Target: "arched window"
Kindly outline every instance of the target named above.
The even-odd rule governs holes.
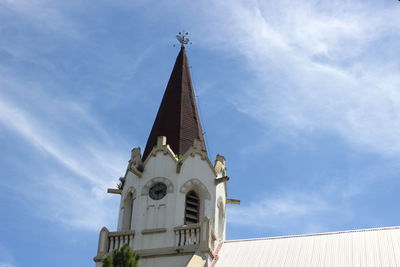
[[[123,216],[122,231],[127,231],[131,229],[132,219],[133,201],[133,195],[130,191],[126,197],[124,201],[124,205],[123,207],[124,209]]]
[[[200,200],[198,196],[195,191],[191,191],[186,194],[185,208],[185,216],[184,220],[186,225],[189,224],[194,224],[199,222],[200,201]]]

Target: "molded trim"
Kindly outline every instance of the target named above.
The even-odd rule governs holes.
[[[178,226],[173,228],[174,231],[183,230],[193,229],[197,229],[201,227],[199,226],[202,224],[198,223],[197,224],[193,224]]]
[[[143,164],[145,169],[145,167],[150,159],[151,158],[156,156],[158,152],[163,152],[164,155],[170,155],[171,158],[176,162],[178,162],[178,158],[177,157],[170,147],[169,145],[159,145],[155,146],[145,160]]]
[[[165,228],[154,228],[152,229],[146,229],[142,230],[142,233],[143,235],[148,234],[159,233],[163,233],[167,231],[167,229]]]
[[[199,245],[191,245],[189,246],[182,246],[168,247],[160,248],[148,249],[136,250],[135,252],[144,258],[149,257],[155,257],[168,256],[191,254],[197,251],[198,251]],[[201,252],[208,253],[211,257],[215,257],[210,249],[208,249]]]
[[[195,189],[199,189],[198,192],[199,193],[206,199],[210,200],[211,199],[210,194],[207,188],[199,179],[195,178],[187,181],[181,186],[180,191],[180,192],[185,194],[189,192],[190,190]]]
[[[125,191],[124,196],[124,200],[128,195],[130,193],[132,194],[132,198],[135,199],[136,199],[136,191],[135,187],[131,186]]]
[[[240,200],[234,199],[226,199],[226,204],[235,204],[240,205]]]
[[[220,183],[229,181],[229,177],[227,176],[223,176],[225,177],[218,178],[214,180],[216,186],[217,185]]]
[[[107,193],[114,194],[120,194],[121,195],[122,194],[122,190],[120,189],[108,188],[107,191]]]
[[[141,194],[142,196],[147,195],[149,194],[149,190],[151,186],[155,184],[160,182],[165,184],[167,187],[167,193],[173,193],[174,191],[174,186],[172,182],[168,178],[162,177],[156,177],[147,182],[143,187],[141,191]]]
[[[182,157],[179,161],[177,165],[177,173],[180,173],[181,168],[185,161],[189,156],[193,157],[197,154],[200,155],[201,159],[206,161],[211,169],[215,176],[217,176],[215,169],[208,157],[208,155],[206,151],[202,150],[201,141],[195,139],[192,146],[184,153]]]

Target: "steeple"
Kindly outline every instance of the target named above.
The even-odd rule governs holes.
[[[194,91],[190,73],[188,60],[186,55],[184,43],[181,42],[181,48],[177,58],[166,89],[146,145],[143,155],[143,161],[147,158],[154,146],[157,146],[157,136],[166,136],[167,143],[175,154],[183,154],[192,146],[195,139],[199,140],[202,145],[202,150],[206,150],[199,116],[197,110]]]
[[[140,265],[151,267],[178,266],[213,266],[216,261],[215,253],[224,241],[226,233],[226,224],[227,182],[225,157],[218,155],[213,166],[207,154],[196,104],[185,47],[189,42],[186,33],[180,33],[177,37],[181,47],[166,88],[142,157],[139,148],[133,148],[125,173],[117,189],[110,188],[107,192],[120,195],[120,201],[117,232],[110,232],[105,226],[100,232],[98,251],[95,259],[96,267],[102,267],[105,256],[126,244],[141,256]]]

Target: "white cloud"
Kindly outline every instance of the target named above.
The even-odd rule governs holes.
[[[11,252],[7,247],[0,243],[0,267],[16,267],[14,258]]]
[[[48,175],[39,178],[31,174],[24,177],[25,187],[14,189],[20,193],[24,194],[26,198],[35,200],[42,205],[38,208],[43,216],[75,227],[94,230],[98,230],[100,225],[109,225],[115,218],[107,217],[115,203],[106,197],[106,187],[114,187],[118,176],[123,174],[126,159],[121,156],[128,154],[111,148],[112,146],[108,144],[113,138],[104,134],[85,136],[81,131],[77,134],[70,128],[64,128],[60,120],[60,126],[56,127],[54,121],[41,121],[36,118],[33,110],[27,111],[21,106],[14,104],[10,101],[0,100],[0,124],[17,133],[43,153],[50,155],[68,170],[75,174],[61,178],[53,173],[59,173],[58,166],[47,166]],[[61,107],[60,112],[67,112],[71,114],[65,114],[68,118],[81,117],[83,124],[79,120],[75,120],[75,127],[86,127],[89,133],[97,131],[100,126],[94,123],[88,123],[91,119],[89,114],[83,112],[82,108],[69,109],[67,104],[65,111]],[[67,142],[73,135],[80,141],[77,146]],[[53,103],[47,102],[49,108]],[[55,119],[57,114],[52,113]]]
[[[31,173],[17,180],[24,180],[21,188],[9,188],[36,203],[41,217],[57,221],[69,226],[97,231],[104,225],[109,225],[116,220],[118,210],[115,206],[117,198],[106,195],[106,187],[114,187],[118,180],[124,173],[129,154],[129,144],[115,131],[108,129],[100,123],[93,111],[97,109],[87,102],[83,103],[67,88],[72,83],[62,84],[69,79],[66,69],[77,68],[81,62],[68,66],[61,66],[47,55],[68,53],[59,47],[68,48],[73,42],[73,46],[92,47],[97,45],[97,40],[91,40],[92,36],[88,33],[91,29],[79,23],[79,19],[68,17],[73,13],[74,7],[82,9],[82,3],[78,1],[69,2],[40,0],[28,1],[0,1],[0,5],[6,8],[9,13],[16,15],[17,19],[6,19],[0,27],[0,31],[16,33],[3,39],[0,45],[0,52],[4,52],[8,59],[12,58],[12,64],[0,64],[0,71],[4,74],[0,78],[0,130],[7,129],[19,135],[28,143],[34,146],[41,155],[49,156],[60,164],[52,166],[46,161],[34,171],[46,172],[44,176],[38,177]],[[114,56],[119,60],[110,60],[103,64],[111,70],[121,66],[121,71],[125,76],[117,81],[112,81],[104,87],[111,88],[106,104],[112,103],[113,98],[121,97],[120,85],[133,75],[142,62],[156,46],[152,44],[142,50],[141,54],[130,61],[125,54]],[[99,53],[95,58],[104,58],[103,51],[87,51],[92,54]],[[79,72],[81,80],[85,80],[85,73]],[[69,173],[73,173],[61,178],[60,173]],[[91,99],[96,98],[89,95],[91,90],[85,96]],[[3,181],[1,186],[9,186]],[[125,62],[121,62],[120,58],[124,58]]]
[[[324,132],[335,133],[354,145],[385,154],[400,153],[400,77],[399,68],[396,53],[399,42],[399,9],[374,7],[352,1],[341,2],[333,1],[250,1],[220,1],[206,4],[208,9],[197,10],[195,16],[208,21],[197,26],[204,32],[204,40],[225,51],[245,58],[249,68],[256,74],[257,82],[249,82],[249,87],[241,89],[239,97],[232,98],[241,111],[250,115],[269,127],[274,127],[290,134]],[[15,99],[0,99],[0,123],[17,132],[41,151],[47,153],[90,185],[86,188],[75,178],[64,181],[51,173],[46,179],[48,189],[47,200],[52,201],[56,219],[70,225],[99,230],[91,218],[95,217],[97,221],[104,221],[107,208],[103,202],[104,195],[97,192],[112,184],[124,168],[126,151],[113,148],[112,139],[81,104],[72,101],[61,104],[36,90],[32,93],[26,91],[31,85],[10,82],[2,79],[2,86],[11,83],[9,91],[14,90],[16,86],[22,88],[13,92]],[[234,223],[241,224],[240,217],[252,214],[246,210],[261,214],[262,218],[269,218],[270,227],[275,227],[281,221],[293,216],[302,217],[329,209],[329,205],[318,195],[287,194],[281,197],[268,198],[246,206],[232,208]],[[44,25],[68,38],[81,36],[72,23],[47,1],[2,1],[2,4],[13,10],[22,17],[26,16],[38,26]],[[47,103],[41,107],[41,114],[64,115],[75,120],[68,125],[73,130],[81,131],[80,126],[84,125],[84,131],[77,134],[78,146],[73,146],[64,139],[67,125],[53,129],[35,110],[31,110],[16,99],[18,94],[33,94],[41,100],[33,104]],[[18,58],[28,58],[32,51],[11,44],[1,47]],[[87,138],[90,131],[97,132],[97,139]],[[52,71],[51,64],[46,69]]]
[[[312,218],[327,211],[332,212],[333,208],[330,204],[326,202],[325,198],[316,193],[283,192],[262,199],[254,200],[250,203],[239,206],[229,206],[228,211],[228,222],[237,225],[256,227],[263,229],[276,229],[284,227],[292,231],[303,232],[320,228]],[[302,221],[307,221],[304,225]]]
[[[248,83],[248,88],[243,88],[233,100],[240,110],[255,118],[267,126],[279,129],[279,134],[318,133],[328,132],[336,134],[356,147],[379,153],[392,155],[400,153],[400,73],[398,59],[400,54],[396,48],[400,45],[399,26],[396,22],[400,12],[398,8],[372,5],[354,1],[339,2],[335,1],[274,1],[220,1],[209,14],[215,20],[208,41],[215,43],[218,39],[219,47],[230,53],[238,53],[246,59],[248,66],[255,74],[257,81]]]
[[[15,105],[11,105],[0,99],[0,122],[1,122],[17,132],[27,140],[38,148],[50,154],[62,164],[80,176],[93,183],[104,186],[104,182],[103,178],[122,169],[115,165],[116,162],[121,162],[121,156],[115,151],[102,151],[101,145],[104,144],[103,142],[91,143],[72,149],[62,142],[62,136],[58,136],[54,134],[57,131],[53,128],[46,127],[33,116],[22,109],[22,108]],[[101,171],[90,168],[94,159],[101,166]],[[108,157],[104,156],[108,153]]]
[[[83,37],[75,27],[72,20],[68,18],[66,12],[62,12],[61,6],[62,7],[72,3],[63,3],[63,1],[34,0],[33,0],[0,0],[0,4],[5,10],[6,8],[24,21],[29,21],[29,23],[41,28],[43,31],[60,32],[64,35],[66,35],[70,38],[81,38]],[[0,29],[9,26],[5,21],[0,27]]]
[[[118,199],[114,196],[106,196],[105,187],[88,186],[69,176],[60,176],[59,173],[49,174],[42,182],[39,177],[35,179],[35,185],[32,185],[27,188],[22,188],[18,190],[21,194],[39,204],[36,211],[40,217],[72,227],[87,230],[98,231],[104,226],[110,226],[114,227],[115,221],[118,215]]]

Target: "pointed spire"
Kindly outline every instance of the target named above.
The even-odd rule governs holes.
[[[146,159],[153,148],[157,143],[157,136],[166,136],[167,143],[175,154],[184,154],[193,144],[195,139],[199,140],[202,145],[202,150],[206,150],[199,116],[197,110],[194,91],[191,79],[188,60],[186,54],[184,45],[182,45],[178,55],[160,106],[143,154],[143,160]]]

